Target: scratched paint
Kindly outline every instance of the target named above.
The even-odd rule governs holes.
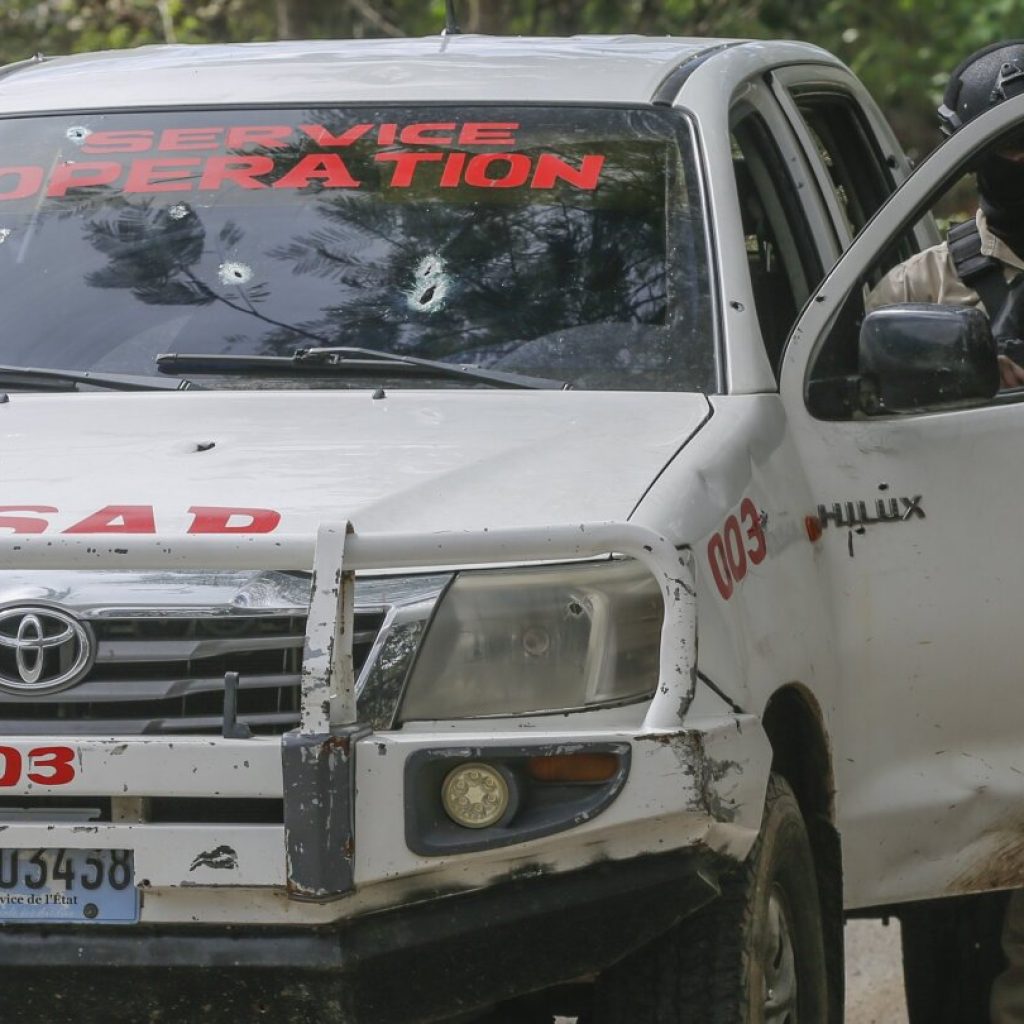
[[[735,802],[728,793],[731,786],[721,784],[730,782],[732,777],[743,773],[744,768],[738,761],[731,759],[718,759],[710,756],[706,748],[703,734],[696,730],[681,730],[675,733],[641,734],[635,738],[641,742],[655,742],[669,747],[675,755],[681,774],[694,779],[694,786],[702,807],[718,822],[732,822],[738,813]]]
[[[202,867],[218,870],[236,870],[238,866],[238,854],[233,848],[227,845],[221,845],[211,850],[202,852],[196,855],[192,862],[189,871],[193,872]]]

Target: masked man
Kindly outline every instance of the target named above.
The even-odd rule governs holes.
[[[1012,284],[1024,271],[1024,130],[1021,135],[975,165],[980,208],[974,220],[953,226],[945,243],[919,253],[890,271],[869,296],[868,309],[902,302],[929,302],[953,305],[981,306],[991,319],[998,340],[1002,340],[996,325],[1007,306]],[[969,56],[953,71],[938,113],[942,132],[948,137],[973,118],[1005,99],[1024,92],[1024,40],[996,43]],[[1024,369],[1007,354],[999,355],[1002,387],[1024,387]]]

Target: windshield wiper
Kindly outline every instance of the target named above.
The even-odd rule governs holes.
[[[156,357],[157,368],[164,373],[243,374],[264,374],[272,376],[295,374],[331,374],[372,377],[387,376],[401,377],[470,380],[501,388],[566,390],[572,388],[568,382],[480,368],[466,364],[456,364],[356,347],[318,347],[298,350],[288,356],[270,356],[166,353]]]
[[[0,387],[22,387],[36,385],[42,389],[54,391],[75,391],[80,383],[103,389],[126,391],[163,390],[168,391],[202,389],[192,382],[184,379],[173,381],[154,376],[112,374],[60,369],[25,367],[0,364]]]

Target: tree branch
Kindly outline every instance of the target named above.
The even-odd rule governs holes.
[[[368,0],[349,0],[350,6],[362,17],[388,36],[397,37],[404,37],[405,33],[397,26],[374,9]]]

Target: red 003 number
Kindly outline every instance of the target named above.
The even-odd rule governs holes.
[[[750,498],[744,498],[740,505],[739,516],[730,515],[725,522],[722,529],[711,537],[708,543],[707,554],[712,576],[723,599],[727,600],[732,596],[736,584],[744,578],[750,565],[759,565],[767,557],[767,542],[758,510]]]
[[[25,752],[11,746],[0,746],[0,788],[16,786],[24,778],[33,783],[45,786],[61,786],[72,782],[76,777],[74,749],[66,746],[37,747]]]

